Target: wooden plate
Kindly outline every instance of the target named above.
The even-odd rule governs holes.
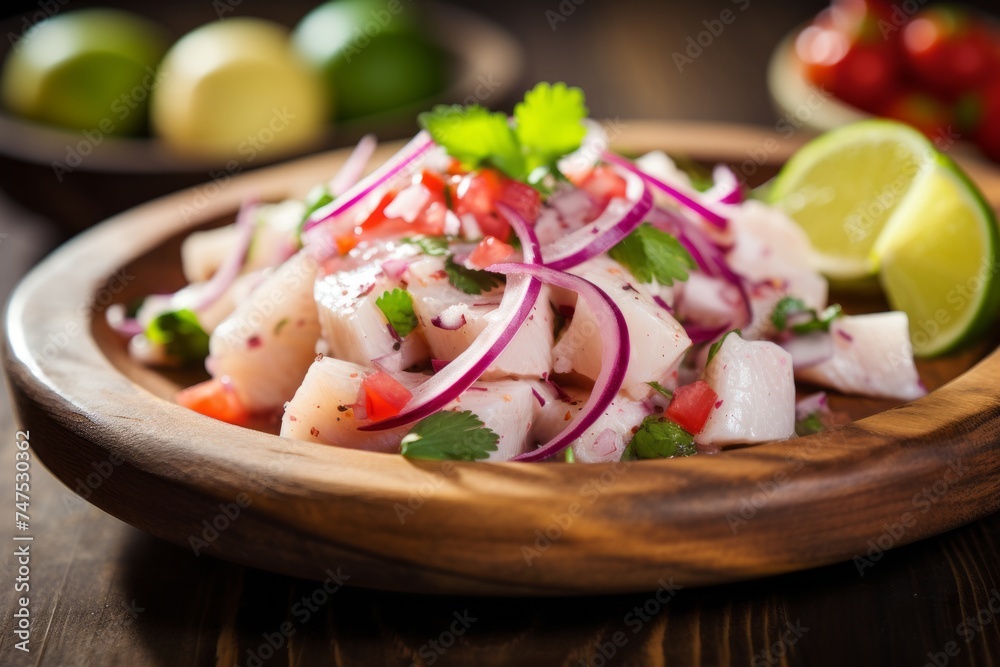
[[[107,303],[180,286],[178,240],[192,227],[230,220],[241,199],[255,192],[268,199],[300,194],[331,173],[344,154],[333,153],[243,175],[205,197],[204,190],[184,191],[131,210],[81,235],[40,264],[17,289],[7,309],[4,360],[17,410],[37,455],[60,479],[106,511],[163,539],[232,561],[297,576],[323,579],[340,570],[352,584],[403,591],[503,595],[557,595],[652,590],[669,581],[687,586],[719,583],[814,567],[859,556],[876,559],[886,549],[945,531],[999,509],[1000,499],[1000,357],[986,347],[921,365],[922,375],[935,391],[919,401],[886,410],[887,404],[846,398],[837,405],[855,416],[878,413],[816,436],[707,456],[623,465],[416,463],[399,457],[303,443],[219,423],[166,401],[182,378],[170,378],[133,364],[102,318]],[[625,150],[666,149],[709,161],[727,159],[739,167],[749,154],[768,155],[757,175],[775,170],[795,144],[747,127],[634,123],[619,125],[618,145]],[[994,173],[989,193],[995,205],[1000,195]]]

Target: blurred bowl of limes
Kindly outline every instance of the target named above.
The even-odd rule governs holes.
[[[131,206],[175,190],[208,181],[222,183],[238,173],[291,157],[350,144],[369,131],[386,140],[413,134],[415,113],[435,103],[504,103],[521,79],[522,55],[515,38],[481,16],[452,5],[391,0],[331,0],[321,3],[292,0],[283,3],[221,2],[149,6],[140,13],[108,8],[63,8],[49,16],[37,13],[0,20],[0,31],[9,37],[0,44],[0,189],[27,208],[47,216],[69,232],[81,230]]]

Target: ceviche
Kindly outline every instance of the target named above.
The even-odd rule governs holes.
[[[788,438],[822,429],[829,418],[823,393],[796,401],[796,379],[844,393],[909,400],[925,393],[913,361],[907,318],[901,311],[849,316],[828,302],[828,282],[812,268],[810,242],[800,227],[777,209],[748,196],[727,167],[716,167],[711,186],[701,190],[661,151],[631,159],[610,151],[601,125],[589,120],[581,90],[543,82],[527,93],[511,117],[476,106],[441,106],[419,117],[423,130],[388,161],[363,178],[376,141],[365,137],[333,179],[315,188],[304,201],[245,202],[234,224],[189,235],[182,248],[183,270],[190,284],[176,293],[149,295],[136,310],[117,305],[108,315],[136,358],[150,364],[204,363],[212,379],[179,392],[178,404],[236,425],[260,415],[280,416],[282,436],[317,443],[429,459],[593,462],[672,457]]]

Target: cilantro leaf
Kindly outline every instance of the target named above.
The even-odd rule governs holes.
[[[333,202],[334,198],[327,184],[318,184],[309,191],[304,200],[305,207],[301,222],[305,223],[311,215],[321,208]]]
[[[476,415],[469,411],[442,411],[425,418],[417,423],[401,441],[401,452],[404,457],[420,459],[472,461],[488,458],[490,452],[496,451],[499,436],[482,422]]]
[[[734,334],[741,337],[742,333],[740,329],[734,329],[727,332],[717,341],[711,345],[707,358],[706,365],[710,364],[718,353],[726,339],[729,335]]]
[[[401,238],[399,242],[417,245],[425,255],[434,256],[438,256],[447,254],[450,240],[448,236],[435,236],[417,235],[415,236]]]
[[[659,383],[655,381],[650,381],[645,383],[652,388],[660,394],[665,397],[669,400],[672,400],[673,396],[673,392],[670,390],[664,387]]]
[[[529,173],[540,167],[553,166],[561,157],[578,149],[586,133],[586,129],[582,121],[587,117],[588,113],[582,90],[562,83],[550,84],[542,81],[524,95],[524,101],[514,107],[514,116],[516,123],[515,134],[527,158],[527,169]]]
[[[490,290],[506,281],[503,275],[480,270],[470,269],[454,261],[453,256],[449,255],[446,259],[444,269],[451,284],[458,289],[468,294],[477,295]]]
[[[491,164],[515,179],[523,179],[526,175],[525,160],[513,130],[510,126],[506,114],[499,112],[492,112],[481,106],[437,105],[432,111],[421,113],[418,117],[419,124],[428,131],[434,141],[470,169],[474,169],[486,163]]]
[[[400,338],[404,338],[417,327],[418,320],[412,306],[412,297],[408,291],[400,288],[386,291],[375,300],[376,305],[382,312],[389,324]]]
[[[582,90],[561,84],[540,83],[525,95],[524,101],[515,106],[513,125],[504,113],[490,111],[481,106],[438,105],[431,111],[418,115],[419,124],[431,135],[432,139],[469,170],[491,164],[512,179],[539,185],[548,174],[560,179],[556,163],[561,157],[578,149],[586,133],[583,121],[588,114]]]
[[[688,269],[694,269],[696,264],[688,252],[675,237],[656,228],[648,222],[644,222],[620,242],[608,251],[609,256],[628,268],[638,282],[649,283],[654,279],[661,285],[673,285],[675,280],[685,281],[688,277]]]
[[[771,322],[779,332],[789,330],[795,334],[802,335],[819,331],[828,331],[833,320],[842,315],[842,307],[838,304],[833,304],[820,313],[813,309],[807,307],[803,301],[797,297],[787,296],[777,302],[771,314]],[[807,316],[803,321],[789,325],[789,318],[800,316]]]
[[[651,416],[645,418],[638,430],[634,435],[622,454],[621,461],[642,459],[669,458],[695,455],[696,451],[693,436],[674,422],[661,417]]]
[[[818,412],[813,412],[795,424],[795,432],[799,437],[817,433],[824,431],[826,428]]]
[[[161,313],[150,322],[145,331],[145,335],[151,343],[162,346],[169,356],[185,364],[203,361],[209,354],[209,337],[200,324],[196,314],[190,308]]]

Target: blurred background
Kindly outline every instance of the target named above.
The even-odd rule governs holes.
[[[798,132],[839,124],[866,112],[901,117],[934,136],[954,133],[975,141],[987,112],[990,81],[995,116],[1000,116],[1000,49],[995,26],[981,14],[996,3],[980,0],[957,10],[941,3],[846,0],[831,5],[822,1],[713,0],[697,3],[643,1],[573,0],[444,3],[413,0],[338,0],[324,5],[306,0],[184,0],[157,4],[110,0],[15,0],[0,9],[1,59],[0,182],[6,219],[36,214],[62,234],[78,231],[128,207],[172,191],[296,156],[351,144],[369,130],[383,140],[407,137],[416,130],[415,113],[434,103],[478,103],[507,110],[537,80],[564,81],[584,88],[594,117],[740,122]],[[1000,128],[985,140],[1000,143]]]

